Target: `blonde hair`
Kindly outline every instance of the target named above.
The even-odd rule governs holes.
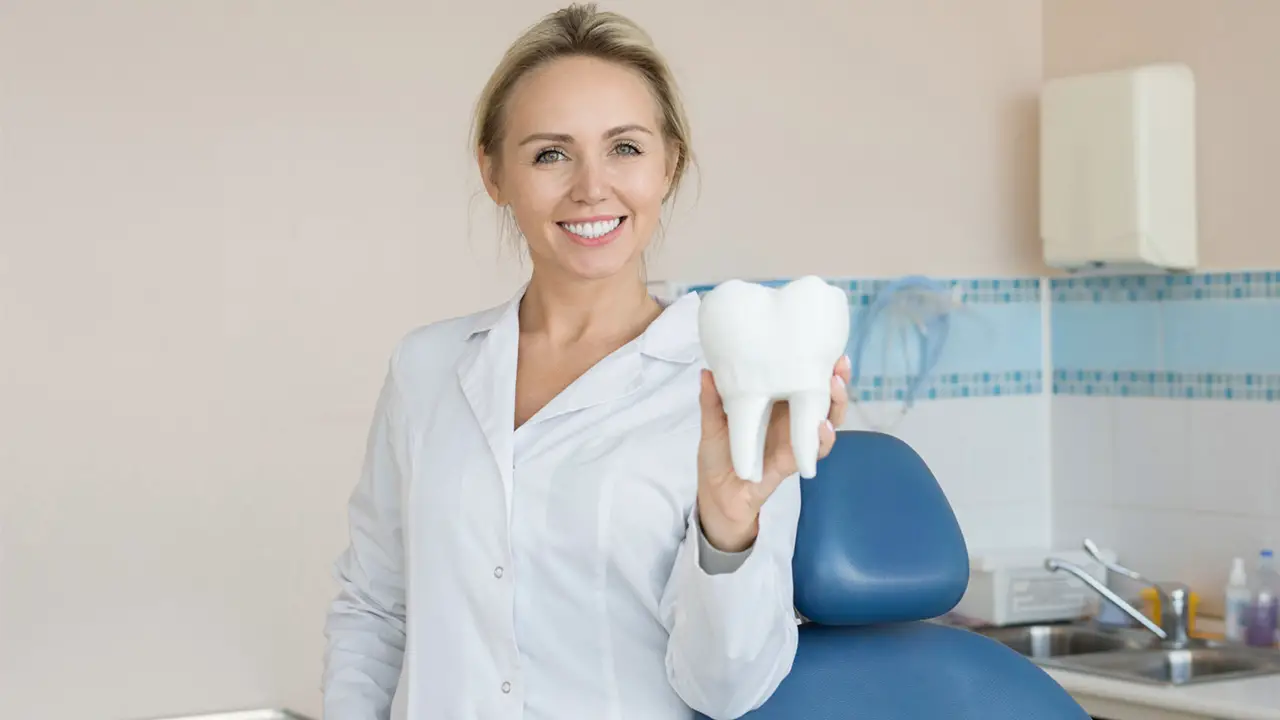
[[[495,159],[495,166],[500,160],[499,151],[504,138],[506,104],[516,83],[534,69],[554,60],[566,57],[584,56],[612,62],[638,72],[647,82],[661,113],[661,133],[676,152],[667,199],[674,195],[685,173],[692,162],[689,124],[673,73],[647,33],[630,19],[612,12],[598,11],[594,3],[572,5],[547,15],[527,30],[510,46],[485,86],[476,105],[472,147]]]

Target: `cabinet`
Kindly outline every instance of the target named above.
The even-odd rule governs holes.
[[[1194,77],[1187,65],[1163,63],[1112,71],[1047,80],[1041,93],[1040,164],[1040,227],[1046,265],[1074,269],[1112,265],[1131,272],[1149,268],[1187,272],[1198,265],[1198,225],[1196,179],[1196,99]]]

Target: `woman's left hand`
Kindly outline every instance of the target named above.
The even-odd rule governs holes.
[[[698,512],[703,534],[711,545],[725,552],[739,552],[753,543],[758,531],[758,517],[761,506],[785,479],[797,473],[797,465],[791,449],[789,408],[786,402],[778,402],[773,407],[766,436],[762,479],[759,483],[742,479],[733,471],[727,418],[711,372],[703,369],[701,392],[702,432],[698,455]],[[841,357],[833,370],[831,381],[832,404],[827,419],[819,429],[819,458],[826,457],[835,442],[835,429],[843,422],[848,403],[846,389],[852,368],[848,357]]]

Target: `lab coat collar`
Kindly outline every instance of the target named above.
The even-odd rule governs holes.
[[[663,312],[650,325],[638,340],[639,349],[644,354],[657,359],[679,363],[690,363],[698,361],[701,355],[697,324],[700,296],[695,292],[688,292],[666,305]],[[518,313],[520,304],[529,285],[525,282],[508,302],[478,313],[468,337],[492,331],[507,320],[514,322],[518,332]]]
[[[512,301],[477,314],[467,342],[456,368],[461,389],[489,446],[503,485],[507,519],[511,516],[514,455],[513,433],[518,345],[518,306],[524,291],[523,286]]]
[[[480,312],[476,315],[468,336],[470,338],[481,333],[486,333],[494,329],[505,320],[517,315],[521,301],[528,287],[528,283],[523,283],[513,297],[504,303]],[[514,319],[518,324],[518,316]]]
[[[700,298],[696,292],[689,292],[668,304],[661,315],[653,321],[639,339],[641,352],[651,357],[671,362],[687,364],[698,361],[702,355],[698,331],[698,317]]]
[[[514,417],[519,335],[518,309],[527,287],[527,282],[508,302],[478,314],[468,336],[468,343],[457,367],[459,382],[491,450],[504,486],[507,516],[511,513],[514,458]],[[697,325],[699,298],[695,293],[689,293],[668,305],[637,340],[618,350],[612,362],[594,367],[554,398],[527,422],[534,423],[623,398],[639,390],[645,382],[645,357],[664,362],[693,363],[701,357]]]

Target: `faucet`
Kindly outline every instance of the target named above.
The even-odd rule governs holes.
[[[1086,551],[1108,569],[1151,586],[1162,596],[1161,609],[1161,621],[1159,625],[1117,595],[1080,566],[1070,562],[1051,557],[1046,559],[1045,568],[1050,571],[1066,571],[1077,577],[1087,585],[1159,638],[1164,646],[1173,649],[1183,649],[1195,644],[1189,633],[1190,606],[1189,587],[1180,583],[1154,583],[1138,573],[1103,559],[1094,543],[1086,538],[1084,545]]]

